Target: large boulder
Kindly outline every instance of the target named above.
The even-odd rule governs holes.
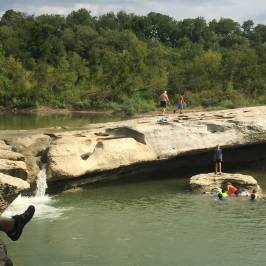
[[[238,188],[243,192],[245,193],[246,192],[250,193],[254,188],[257,191],[259,196],[262,194],[261,188],[260,187],[255,179],[251,176],[241,174],[231,173],[222,173],[221,175],[217,175],[213,173],[208,173],[204,174],[199,174],[191,177],[190,180],[190,185],[193,191],[195,191],[203,193],[209,193],[218,188],[225,187],[227,182],[230,182]]]
[[[24,161],[16,161],[5,159],[0,159],[0,173],[2,173],[23,179],[27,179],[28,174],[26,165]]]
[[[29,183],[19,178],[18,178],[0,173],[0,213],[2,213],[12,202],[18,195],[20,193],[30,188],[30,187]]]

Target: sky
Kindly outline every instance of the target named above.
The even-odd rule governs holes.
[[[257,24],[259,23],[266,24],[266,0],[183,0],[0,0],[0,16],[7,10],[12,9],[30,14],[38,15],[43,14],[57,14],[66,15],[73,11],[81,8],[85,8],[92,11],[92,15],[97,16],[111,11],[116,12],[121,10],[139,15],[145,15],[152,11],[161,13],[172,17],[178,20],[188,18],[203,17],[208,20],[214,19],[218,19],[222,17],[231,18],[241,23],[246,20],[251,19]]]

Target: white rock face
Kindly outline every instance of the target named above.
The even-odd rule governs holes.
[[[191,177],[190,181],[190,185],[192,189],[192,190],[200,192],[210,192],[214,189],[219,188],[226,185],[227,182],[230,182],[242,191],[245,192],[251,193],[254,188],[257,191],[259,196],[262,194],[261,189],[256,180],[251,176],[233,173],[222,173],[221,175],[217,175],[213,173],[209,173],[205,174],[201,174],[197,175]]]
[[[64,178],[67,176],[72,177],[76,177],[97,171],[112,169],[131,164],[147,160],[151,160],[155,159],[155,156],[146,145],[138,142],[135,139],[131,138],[111,139],[102,141],[94,139],[87,139],[89,138],[81,139],[70,136],[64,136],[50,146],[48,157],[49,165],[51,173],[50,175],[57,179]]]
[[[258,107],[254,108],[246,108],[214,112],[201,112],[189,113],[182,115],[169,115],[167,123],[163,124],[158,123],[159,116],[141,118],[137,119],[113,123],[100,124],[87,126],[87,130],[67,132],[63,132],[53,135],[57,138],[49,148],[48,156],[49,174],[50,178],[57,179],[62,179],[75,177],[99,171],[116,168],[140,162],[151,161],[170,158],[176,156],[189,152],[196,152],[200,150],[204,150],[213,149],[218,142],[221,146],[231,146],[266,142],[266,107]]]

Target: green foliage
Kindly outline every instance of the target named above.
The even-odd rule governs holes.
[[[70,13],[67,17],[56,15],[31,16],[17,11],[10,10],[3,14],[0,23],[0,104],[5,106],[20,107],[43,105],[49,105],[55,107],[71,107],[82,110],[93,108],[110,109],[131,114],[137,112],[144,112],[155,109],[158,102],[158,95],[167,88],[170,97],[175,103],[180,93],[184,93],[187,104],[192,107],[202,106],[206,108],[230,108],[266,103],[266,25],[255,25],[250,19],[241,26],[230,18],[222,18],[218,21],[213,20],[209,23],[202,17],[177,21],[168,16],[153,12],[144,17],[120,11],[116,14],[111,12],[98,17],[92,17],[91,12],[84,8]]]

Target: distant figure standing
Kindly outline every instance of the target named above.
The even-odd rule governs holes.
[[[214,151],[214,156],[215,170],[215,174],[218,174],[216,173],[221,174],[222,172],[222,156],[223,158],[222,153],[222,148],[221,150],[219,145],[220,144],[216,145],[216,147]]]
[[[179,111],[180,114],[182,114],[185,106],[185,103],[183,95],[180,95],[177,103],[177,107]]]
[[[159,98],[160,102],[161,111],[162,115],[164,115],[166,111],[166,106],[168,101],[169,103],[169,97],[168,99],[167,91],[164,91],[160,96]]]

